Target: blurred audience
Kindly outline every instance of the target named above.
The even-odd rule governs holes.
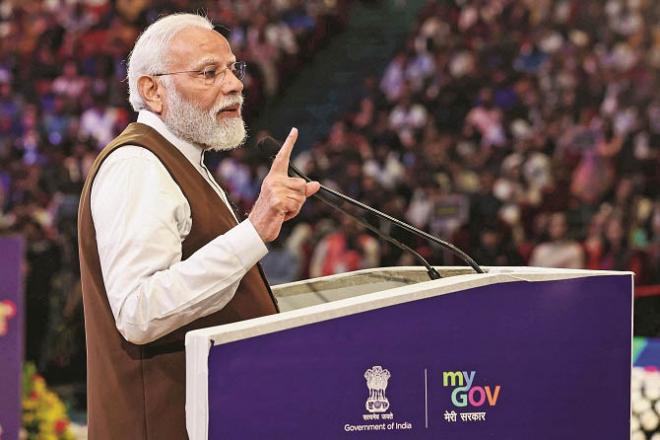
[[[599,269],[634,270],[637,284],[658,283],[660,152],[660,6],[651,0],[558,0],[536,1],[512,0],[457,0],[444,2],[428,1],[413,32],[377,80],[369,78],[356,90],[357,104],[333,125],[329,135],[295,160],[312,177],[463,247],[483,265],[529,265]],[[359,246],[351,247],[353,266],[329,263],[331,243],[344,251],[345,226],[308,235],[315,258],[302,263],[301,275],[311,262],[315,276],[360,267]],[[377,220],[375,224],[397,235],[434,263],[459,264],[455,258]],[[341,218],[323,205],[311,202],[297,221],[313,229],[322,218]],[[380,264],[418,264],[382,243]],[[253,173],[256,182],[262,173]]]
[[[429,0],[415,28],[379,78],[367,78],[355,88],[356,104],[332,125],[328,136],[297,156],[295,164],[313,178],[463,247],[483,265],[533,264],[636,271],[636,284],[660,283],[660,8],[654,0]],[[247,117],[254,117],[264,100],[280,91],[346,17],[347,2],[251,0],[243,2],[157,1],[0,0],[0,231],[22,233],[28,240],[27,303],[43,309],[28,311],[30,323],[38,319],[56,336],[28,335],[28,356],[37,358],[49,341],[70,341],[56,351],[63,360],[67,351],[80,351],[80,337],[58,337],[56,332],[79,328],[77,274],[76,211],[83,180],[99,148],[134,118],[126,103],[125,58],[140,29],[164,12],[205,10],[212,19],[232,29],[230,39],[238,58],[250,62],[245,92]],[[292,232],[272,254],[284,256],[263,264],[274,276],[274,283],[378,265],[418,264],[408,256],[351,225],[324,205],[311,200],[288,228]],[[229,189],[240,212],[250,209],[267,165],[237,149],[222,159],[215,174]],[[451,255],[367,215],[367,220],[413,247],[434,264],[459,264]],[[48,307],[68,310],[64,317],[45,311]]]

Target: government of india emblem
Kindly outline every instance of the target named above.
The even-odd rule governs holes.
[[[388,385],[388,381],[391,376],[390,371],[379,366],[373,366],[373,367],[365,371],[364,375],[369,392],[369,396],[365,404],[366,409],[371,413],[381,413],[386,412],[389,408],[390,404],[385,394],[385,391]]]

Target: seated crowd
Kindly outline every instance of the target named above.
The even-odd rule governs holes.
[[[329,135],[296,157],[296,164],[312,177],[463,248],[482,265],[534,265],[635,271],[637,284],[660,284],[660,95],[660,40],[658,8],[650,0],[456,0],[428,2],[412,34],[379,78],[368,78],[356,89],[356,105],[332,125]],[[251,119],[268,97],[274,96],[330,35],[328,23],[345,23],[347,2],[254,0],[243,2],[219,1],[203,8],[193,1],[103,0],[72,2],[55,0],[18,2],[0,1],[0,233],[21,233],[28,242],[27,276],[28,358],[65,365],[76,362],[66,356],[83,355],[74,341],[82,331],[76,237],[76,213],[81,186],[97,151],[134,117],[127,106],[124,60],[140,29],[163,12],[203,9],[214,20],[232,28],[231,41],[238,58],[249,61],[245,107]],[[418,263],[316,202],[310,200],[263,261],[272,284],[368,267]],[[217,177],[245,211],[253,204],[267,166],[239,149],[223,157],[216,169]],[[368,217],[384,231],[414,247],[433,264],[460,264],[453,257],[384,223]]]
[[[527,265],[635,271],[637,285],[660,283],[660,76],[660,35],[657,28],[659,13],[653,2],[613,0],[515,1],[457,0],[453,2],[428,2],[412,35],[379,78],[365,80],[355,107],[334,124],[328,136],[295,159],[299,167],[318,180],[462,247],[482,265]],[[417,264],[414,260],[349,223],[319,204],[309,202],[290,228],[289,238],[266,257],[264,265],[274,281],[283,281],[381,265]],[[256,197],[264,165],[237,160],[243,153],[238,151],[218,165],[217,173],[247,209]],[[410,243],[433,263],[458,264],[457,260],[382,222],[381,228]]]

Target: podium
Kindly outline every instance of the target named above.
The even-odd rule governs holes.
[[[521,267],[490,267],[484,275],[465,268],[437,268],[444,278],[430,281],[422,267],[398,267],[365,270],[280,285],[273,288],[282,310],[280,314],[189,332],[186,336],[186,422],[190,439],[302,439],[373,438],[484,440],[624,439],[630,436],[630,403],[633,273]]]

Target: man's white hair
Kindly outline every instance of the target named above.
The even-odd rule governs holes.
[[[127,68],[127,75],[129,87],[129,102],[135,111],[146,109],[146,105],[138,90],[138,80],[140,76],[159,73],[165,73],[169,64],[168,53],[171,40],[181,30],[192,27],[198,27],[211,30],[214,28],[212,23],[205,17],[198,15],[186,13],[177,13],[160,18],[145,29],[138,39],[128,59]]]

